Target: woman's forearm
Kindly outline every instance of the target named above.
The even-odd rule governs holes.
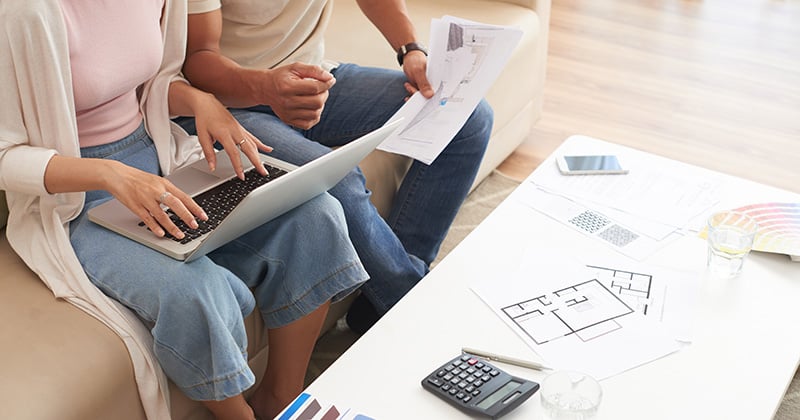
[[[94,190],[108,190],[109,175],[114,172],[114,165],[120,165],[115,161],[100,159],[92,159],[54,155],[50,160],[46,168],[44,178],[45,188],[51,193],[80,192]]]
[[[182,116],[195,117],[202,106],[208,106],[210,101],[216,101],[214,95],[195,88],[182,81],[175,81],[170,84],[168,99],[169,103],[169,109],[170,115],[177,116]]]

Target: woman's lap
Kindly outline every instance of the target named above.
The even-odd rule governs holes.
[[[366,276],[348,241],[330,250],[342,240],[347,241],[347,232],[338,202],[325,194],[271,222],[261,226],[203,258],[187,263],[176,260],[90,222],[86,215],[88,209],[110,198],[107,192],[93,191],[87,194],[86,206],[80,216],[70,224],[70,236],[73,246],[91,281],[106,294],[135,311],[151,330],[154,337],[156,354],[167,375],[193,399],[220,399],[239,394],[253,383],[254,377],[247,367],[246,336],[242,318],[253,310],[257,299],[268,327],[281,326],[300,318],[332,298],[355,289]],[[158,165],[152,142],[128,137],[120,142],[87,150],[89,156],[113,159],[119,157],[122,162],[156,174]],[[132,136],[142,137],[138,130]]]

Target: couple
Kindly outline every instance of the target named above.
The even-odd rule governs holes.
[[[366,330],[424,276],[475,176],[491,131],[492,111],[483,101],[447,149],[429,166],[414,161],[395,199],[391,213],[385,222],[370,203],[362,174],[356,169],[330,191],[192,263],[180,263],[94,225],[85,217],[88,209],[115,196],[142,219],[156,235],[182,235],[161,208],[161,200],[191,226],[206,216],[193,200],[161,177],[202,154],[213,167],[213,147],[222,147],[238,163],[239,147],[253,163],[261,151],[299,165],[382,125],[415,90],[433,95],[425,77],[426,55],[414,45],[417,38],[402,1],[358,0],[363,11],[380,29],[402,63],[402,72],[323,62],[322,37],[333,4],[329,1],[188,0],[148,0],[28,0],[0,3],[1,37],[0,80],[4,105],[0,122],[0,188],[7,191],[10,213],[7,237],[16,251],[58,297],[67,299],[104,321],[122,336],[133,358],[139,389],[148,418],[169,417],[160,369],[191,399],[202,401],[218,419],[271,418],[302,390],[306,366],[329,305],[360,287],[361,292],[346,320],[357,333]],[[243,319],[258,306],[267,326],[270,347],[267,373],[248,403],[241,394],[255,382],[248,365]]]

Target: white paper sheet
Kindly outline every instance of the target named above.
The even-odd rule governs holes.
[[[538,173],[535,184],[548,191],[564,195],[588,205],[600,206],[617,210],[628,214],[633,222],[638,219],[668,226],[673,229],[686,227],[696,216],[706,211],[719,201],[720,180],[705,175],[703,170],[678,162],[640,155],[629,159],[623,154],[619,160],[631,171],[624,175],[589,175],[567,176],[560,174],[555,164],[544,167]],[[564,150],[563,154],[606,154],[605,150],[599,151],[578,149],[574,151]],[[650,230],[650,235],[656,239],[665,232],[661,230],[658,234]],[[647,228],[642,224],[642,231]]]
[[[522,265],[513,277],[480,281],[472,285],[472,289],[486,304],[551,366],[560,369],[572,369],[584,371],[599,379],[606,378],[680,350],[683,341],[690,340],[690,328],[697,282],[690,277],[669,277],[677,274],[654,268],[620,262],[587,264],[573,258],[539,249],[528,249],[524,260],[529,262]]]
[[[427,76],[435,91],[433,98],[426,99],[419,93],[414,94],[390,120],[405,118],[396,132],[380,145],[379,149],[408,156],[428,164],[432,163],[462,127],[502,70],[522,36],[522,29],[484,24],[448,16],[432,21]]]

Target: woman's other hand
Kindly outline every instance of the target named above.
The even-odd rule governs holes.
[[[218,141],[222,146],[229,157],[235,172],[240,179],[244,179],[243,167],[240,152],[243,153],[261,175],[267,175],[266,170],[260,162],[259,151],[268,152],[272,151],[271,147],[266,145],[242,127],[229,111],[214,95],[201,91],[182,82],[173,82],[170,86],[169,99],[170,111],[171,115],[194,116],[197,136],[206,159],[211,170],[216,169],[216,156],[214,145]]]

